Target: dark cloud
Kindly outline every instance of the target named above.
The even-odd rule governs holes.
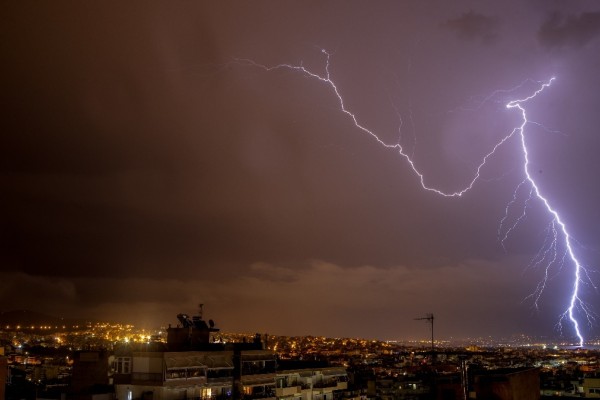
[[[206,304],[206,315],[215,320],[223,330],[238,332],[263,332],[292,335],[310,334],[331,336],[342,335],[357,337],[391,339],[397,337],[416,338],[425,331],[421,325],[412,322],[413,318],[435,309],[440,317],[439,329],[449,336],[458,335],[465,326],[474,335],[484,335],[491,325],[497,335],[510,334],[511,330],[503,327],[503,318],[521,308],[525,295],[523,288],[514,285],[511,274],[520,270],[519,262],[497,264],[482,260],[468,260],[459,264],[441,266],[433,277],[426,269],[402,266],[380,268],[372,266],[348,267],[317,260],[308,263],[283,267],[264,264],[250,266],[247,271],[225,279],[213,280],[188,277],[184,279],[120,278],[46,278],[20,273],[8,274],[0,286],[4,307],[20,306],[50,313],[62,304],[69,303],[68,314],[83,318],[101,319],[108,315],[117,320],[151,328],[176,322],[175,315],[181,312],[191,312],[198,303]],[[503,303],[504,310],[492,313],[472,298],[485,298],[485,302]],[[43,304],[36,304],[36,299],[26,296],[31,291],[48,298]],[[440,291],[451,300],[439,305],[436,299]],[[275,276],[265,278],[265,272]]]
[[[497,30],[499,23],[497,18],[478,13],[471,11],[463,14],[460,17],[446,21],[442,26],[443,26],[455,32],[459,38],[470,40],[481,41],[482,43],[489,44],[494,43],[498,38]]]
[[[539,171],[543,190],[562,213],[582,246],[595,247],[600,232],[593,216],[600,200],[595,177],[597,163],[598,54],[573,55],[558,69],[532,49],[537,25],[528,5],[486,3],[474,12],[466,2],[379,2],[377,7],[336,0],[329,2],[191,3],[180,6],[111,2],[110,6],[89,4],[4,2],[0,16],[1,80],[0,211],[0,303],[11,308],[46,307],[43,312],[124,319],[132,318],[132,309],[155,325],[170,321],[177,312],[192,312],[197,303],[206,303],[212,317],[228,329],[391,338],[405,323],[392,320],[401,311],[403,322],[430,311],[448,319],[446,333],[538,330],[537,323],[527,327],[528,305],[519,305],[544,271],[520,272],[543,243],[548,216],[536,201],[527,202],[527,217],[521,217],[524,197],[517,199],[504,228],[513,227],[503,252],[497,227],[524,173],[519,143],[509,139],[481,170],[481,179],[463,197],[447,198],[425,190],[408,161],[355,126],[329,84],[289,69],[269,71],[231,61],[247,57],[267,66],[290,62],[326,74],[325,48],[331,52],[328,70],[348,110],[355,112],[358,121],[388,143],[402,143],[427,186],[452,192],[468,185],[485,153],[519,122],[520,114],[505,108],[507,99],[528,95],[539,80],[557,74],[556,82],[526,109],[535,123],[527,126],[531,163]],[[563,293],[557,289],[549,299],[550,326],[564,309]],[[585,265],[597,265],[597,251],[587,251]],[[514,31],[500,27],[514,11]],[[510,90],[525,80],[531,85]]]
[[[563,15],[557,12],[551,14],[541,25],[538,32],[538,39],[543,46],[550,48],[573,47],[581,47],[592,41],[600,36],[600,11],[598,12],[584,12],[578,15]]]

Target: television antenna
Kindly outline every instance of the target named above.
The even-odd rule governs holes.
[[[431,324],[431,347],[432,355],[433,357],[434,347],[434,332],[433,327],[434,321],[434,317],[433,313],[427,313],[425,317],[417,318],[414,319],[417,320],[425,320],[429,323]]]

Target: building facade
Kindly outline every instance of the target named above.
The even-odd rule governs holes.
[[[345,368],[339,367],[326,367],[324,368],[314,368],[278,371],[275,378],[275,394],[278,400],[282,399],[289,400],[332,400],[348,388],[348,376]]]
[[[235,350],[216,351],[144,352],[133,352],[130,357],[117,357],[114,362],[115,368],[113,379],[117,400],[167,400],[190,399],[221,400],[237,398],[252,400],[274,398],[276,360],[273,352],[261,349]]]

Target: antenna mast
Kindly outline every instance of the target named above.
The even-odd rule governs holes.
[[[417,318],[414,319],[417,320],[425,320],[431,324],[431,346],[432,356],[433,358],[434,346],[434,331],[433,329],[434,317],[433,313],[427,313],[425,317]]]

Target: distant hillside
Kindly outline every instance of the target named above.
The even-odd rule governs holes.
[[[43,326],[56,327],[60,327],[65,326],[70,327],[76,325],[83,325],[86,321],[76,319],[57,317],[29,310],[13,310],[11,311],[0,311],[0,329],[4,329],[8,326],[10,330],[16,330],[18,325],[23,329],[28,328],[32,326],[37,327]]]

